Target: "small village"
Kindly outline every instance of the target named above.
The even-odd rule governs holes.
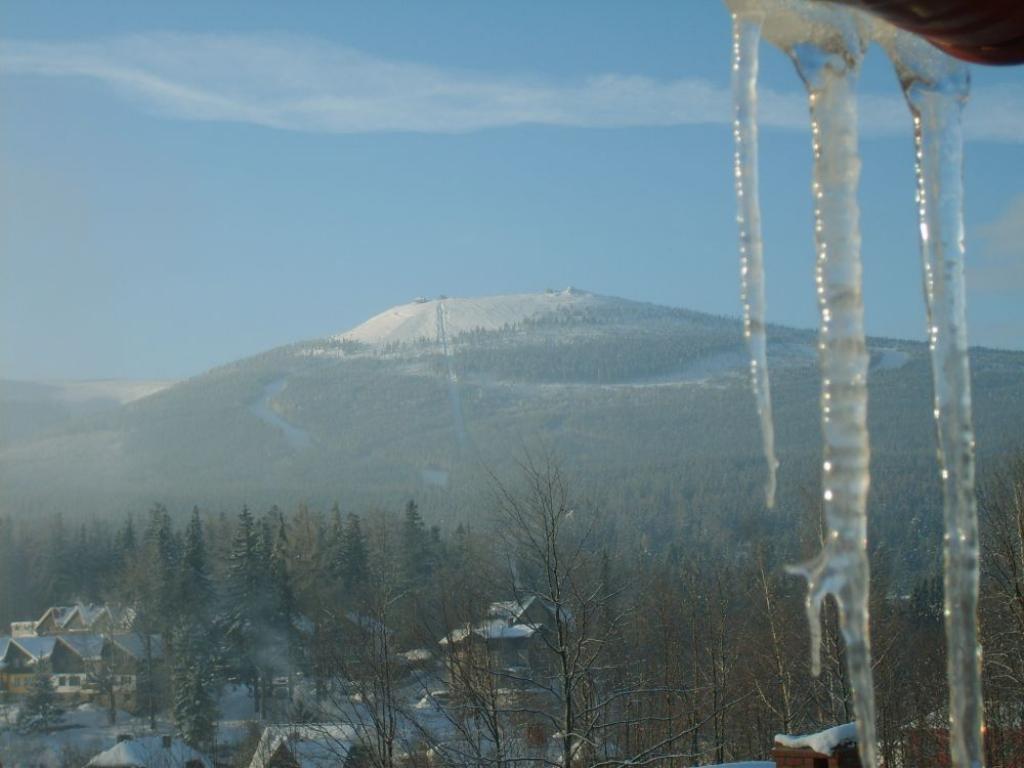
[[[245,709],[253,706],[252,696],[239,686],[226,686],[221,702],[237,720],[221,719],[213,754],[204,754],[181,741],[164,715],[146,716],[146,680],[161,677],[165,658],[161,636],[134,632],[132,611],[110,605],[79,604],[49,607],[38,619],[12,622],[9,635],[0,638],[0,748],[4,725],[37,735],[29,748],[39,751],[34,762],[19,755],[19,765],[66,766],[76,757],[89,768],[229,768],[358,768],[377,764],[372,757],[378,723],[373,706],[365,702],[354,684],[346,696],[329,695],[319,714],[332,713],[321,723],[300,703],[311,690],[299,674],[291,684],[292,712],[303,712],[301,721],[247,719]],[[552,607],[533,595],[525,599],[494,602],[481,621],[455,629],[437,641],[437,649],[414,649],[395,653],[395,728],[391,735],[396,746],[394,765],[412,767],[448,764],[451,753],[475,753],[475,764],[494,762],[496,749],[503,751],[504,761],[550,764],[558,758],[557,735],[545,728],[545,690],[536,683],[547,663],[541,638],[554,630]],[[739,768],[858,768],[855,728],[846,725],[805,737],[778,736],[772,752],[773,762],[728,763]],[[482,730],[465,727],[465,713],[486,717],[487,707],[501,726],[490,733],[508,741],[503,747],[487,740]],[[352,615],[351,623],[369,633],[391,634],[368,618]],[[289,683],[281,679],[272,697],[288,696]]]

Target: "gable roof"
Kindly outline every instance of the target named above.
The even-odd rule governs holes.
[[[102,657],[102,652],[107,640],[102,635],[80,633],[56,636],[56,640],[67,647],[73,653],[85,661],[99,661]]]
[[[285,750],[300,768],[335,768],[342,763],[357,740],[355,727],[342,724],[320,724],[298,725],[283,724],[279,725],[268,725],[264,730],[248,768],[268,768],[273,758]]]
[[[85,626],[91,628],[105,613],[108,618],[112,616],[109,609],[106,605],[85,604],[79,603],[74,606],[71,615],[65,620],[64,627],[68,626],[72,620],[73,616],[77,614],[81,618],[82,622]]]
[[[484,622],[472,627],[467,626],[453,630],[450,634],[439,641],[440,645],[447,645],[450,637],[451,642],[458,644],[471,635],[487,640],[501,640],[520,639],[532,637],[538,630],[540,626],[529,624],[508,624],[504,619],[496,619]]]
[[[526,612],[536,599],[536,597],[531,595],[524,599],[505,601],[498,601],[490,604],[487,614],[488,616],[497,619],[503,619],[511,623],[518,623],[522,616]]]
[[[93,629],[98,621],[105,618],[115,625],[122,627],[128,627],[134,617],[134,611],[130,608],[125,608],[104,604],[84,603],[79,601],[72,605],[56,606],[49,607],[38,620],[31,622],[16,622],[20,624],[32,624],[37,633],[46,620],[51,619],[58,630],[80,631]],[[75,628],[76,621],[80,626]]]
[[[783,734],[775,735],[774,740],[776,745],[790,749],[807,749],[812,752],[827,756],[831,756],[840,746],[857,743],[858,736],[856,727],[856,723],[851,722],[816,733],[795,736]]]
[[[146,654],[145,634],[132,632],[115,634],[111,636],[112,642],[124,652],[136,659],[144,659]],[[162,658],[164,649],[161,635],[150,635],[150,650],[153,658]]]
[[[48,617],[52,618],[55,624],[59,627],[63,627],[65,623],[69,618],[74,610],[74,606],[50,606],[43,614],[36,623],[37,629]]]
[[[163,736],[156,735],[135,738],[124,741],[95,756],[86,764],[87,768],[183,768],[191,761],[197,761],[205,768],[213,768],[213,764],[206,756],[192,748],[179,739],[171,739],[170,746],[164,746]]]
[[[10,639],[10,646],[15,646],[29,656],[32,663],[36,663],[42,660],[48,659],[52,654],[57,638],[54,636],[36,636],[34,637],[19,637]]]

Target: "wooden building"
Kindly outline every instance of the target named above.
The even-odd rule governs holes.
[[[777,768],[862,768],[857,747],[857,736],[855,723],[849,723],[817,733],[800,736],[777,735],[771,755]]]

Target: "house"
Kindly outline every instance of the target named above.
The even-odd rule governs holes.
[[[455,629],[438,641],[445,655],[448,682],[456,692],[460,685],[482,682],[480,675],[500,675],[520,688],[529,688],[532,676],[549,674],[552,659],[543,638],[555,632],[560,608],[538,596],[532,595],[511,600],[492,602],[487,609],[484,620]],[[563,607],[561,617],[563,621],[571,622],[572,618]]]
[[[166,735],[135,737],[121,737],[113,747],[95,756],[86,764],[86,768],[214,768],[211,760],[179,739]]]
[[[857,732],[855,723],[848,723],[818,733],[796,736],[780,734],[775,736],[775,745],[771,753],[777,768],[862,768],[857,749]]]
[[[359,757],[361,750],[357,742],[355,729],[351,726],[338,724],[285,724],[267,726],[263,731],[248,768],[354,768],[363,762]]]
[[[0,638],[0,690],[20,695],[26,692],[33,676],[40,671],[50,674],[59,695],[91,698],[99,693],[91,683],[97,675],[109,675],[115,692],[130,695],[134,692],[136,679],[140,666],[149,659],[159,661],[163,660],[163,646],[159,636],[150,636],[147,643],[146,636],[136,633],[104,635],[84,633],[71,633],[62,635],[22,636]]]
[[[124,632],[129,629],[135,613],[130,609],[79,602],[69,606],[50,606],[37,621],[19,621],[11,623],[11,635],[15,637],[59,635],[73,633],[83,633],[104,634],[114,632]]]
[[[488,618],[496,620],[502,620],[509,624],[525,624],[549,628],[554,626],[556,615],[556,607],[549,602],[535,595],[532,595],[508,601],[498,601],[490,604],[487,613]],[[567,620],[569,615],[564,614],[565,608],[563,607],[563,614]]]
[[[5,642],[0,642],[4,654],[0,659],[0,691],[22,694],[27,692],[33,676],[39,668],[49,672],[49,663],[56,644],[56,637],[8,637]]]

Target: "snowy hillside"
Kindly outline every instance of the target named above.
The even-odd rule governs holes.
[[[144,387],[111,388],[104,408],[73,416],[54,394],[43,409],[8,387],[0,405],[0,513],[122,514],[162,502],[175,509],[311,504],[357,509],[366,505],[398,506],[415,497],[426,514],[475,514],[472,499],[491,471],[509,470],[524,449],[544,446],[558,453],[573,474],[596,493],[627,493],[655,517],[680,503],[733,513],[761,503],[764,466],[739,320],[574,290],[477,298],[442,298],[397,305],[345,333],[290,344],[207,372],[122,405],[112,399],[146,392]],[[930,362],[923,343],[874,338],[869,382],[874,502],[887,519],[915,525],[914,509],[937,498]],[[779,509],[799,509],[818,476],[820,463],[819,378],[814,331],[772,326],[768,335],[780,465]],[[975,349],[973,356],[978,451],[993,454],[1017,443],[1024,404],[1024,354]]]
[[[99,402],[106,402],[120,405],[138,400],[166,389],[175,382],[167,380],[129,380],[107,379],[105,380],[51,381],[36,382],[5,380],[0,380],[0,402],[11,401],[30,403],[49,402],[67,404],[85,404]]]
[[[417,299],[409,303],[393,307],[373,317],[351,330],[337,335],[336,340],[351,340],[373,345],[414,342],[424,339],[437,339],[438,308],[442,308],[446,333],[451,337],[473,330],[493,331],[530,319],[574,309],[604,306],[624,301],[570,288],[555,292],[498,295],[476,298],[457,298]]]
[[[0,445],[30,438],[64,427],[76,419],[117,409],[126,404],[140,400],[170,387],[175,382],[162,380],[130,380],[30,381],[0,380]]]

